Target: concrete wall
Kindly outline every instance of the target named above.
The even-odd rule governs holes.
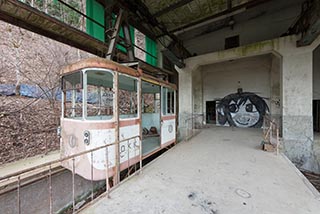
[[[179,75],[179,84],[178,89],[179,97],[178,95],[179,102],[179,116],[178,126],[180,130],[179,134],[181,135],[179,137],[183,138],[183,133],[186,133],[187,123],[186,121],[192,116],[193,112],[193,106],[192,79],[192,71],[190,71],[186,70],[183,74],[184,75]],[[180,105],[184,105],[182,106],[180,106]]]
[[[230,122],[225,112],[222,114],[218,113],[222,109],[227,109],[230,107],[224,108],[217,108],[217,125],[234,125],[242,127],[262,127],[263,115],[266,111],[267,112],[273,115],[275,108],[271,108],[271,85],[278,85],[271,80],[278,82],[280,81],[279,76],[273,75],[273,79],[271,79],[271,71],[276,74],[280,69],[279,64],[276,69],[276,64],[272,65],[273,59],[272,54],[263,55],[235,60],[208,65],[201,67],[203,82],[202,81],[203,89],[203,97],[204,115],[208,114],[207,113],[205,108],[207,100],[208,101],[220,100],[228,95],[237,93],[237,89],[242,88],[243,92],[250,92],[261,98],[259,104],[267,104],[265,105],[258,105],[261,107],[259,113],[249,112],[245,110],[246,103],[249,102],[251,103],[250,99],[238,106],[239,108],[236,114],[230,113],[232,120]],[[244,94],[234,97],[234,99],[237,97],[247,98],[249,97]],[[244,123],[239,123],[242,119]],[[254,105],[256,109],[258,107]]]
[[[319,46],[314,50],[313,55],[313,99],[320,99],[320,46]]]
[[[240,80],[240,86],[244,92],[251,92],[255,93],[260,96],[269,99],[270,97],[270,87],[271,55],[260,55],[262,56],[252,57],[236,60],[219,63],[205,66],[202,66],[203,86],[203,95],[204,99],[203,105],[205,106],[206,101],[211,101],[222,98],[229,94],[236,93]],[[268,104],[269,107],[269,100],[265,100]]]
[[[219,63],[220,62],[238,59],[271,53],[278,57],[274,62],[274,66],[280,63],[280,79],[279,83],[275,82],[275,90],[272,90],[273,97],[279,96],[279,87],[280,89],[280,104],[282,117],[282,122],[283,150],[292,161],[299,167],[309,170],[317,171],[316,166],[312,159],[313,128],[312,119],[312,95],[313,90],[312,83],[313,67],[312,63],[313,57],[313,51],[320,43],[320,37],[309,46],[296,48],[296,42],[299,37],[292,36],[288,36],[256,43],[228,50],[215,52],[186,59],[186,67],[183,69],[177,69],[179,72],[179,87],[186,90],[180,93],[184,99],[179,99],[180,112],[187,114],[193,114],[193,109],[189,107],[194,105],[192,99],[193,96],[192,91],[193,86],[192,73],[202,66]]]
[[[292,24],[300,13],[301,9],[301,1],[299,0],[291,1],[281,0],[273,2],[270,2],[254,9],[246,12],[249,17],[239,18],[235,17],[236,23],[233,29],[226,27],[220,30],[205,34],[199,36],[200,32],[194,32],[194,38],[190,39],[192,32],[186,33],[184,41],[185,46],[191,53],[195,53],[199,55],[216,51],[224,50],[225,38],[237,35],[239,35],[240,42],[240,46],[250,44],[256,42],[280,37]],[[244,21],[240,19],[249,19]]]

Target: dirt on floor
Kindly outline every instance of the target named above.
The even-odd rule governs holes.
[[[59,149],[59,141],[56,130],[59,124],[60,108],[60,102],[51,100],[30,98],[17,96],[0,96],[0,140],[1,144],[0,149],[0,165],[3,164],[30,157],[41,154],[45,154],[51,151]]]

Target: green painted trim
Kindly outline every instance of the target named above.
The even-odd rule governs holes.
[[[146,36],[146,52],[150,54],[146,54],[146,62],[154,66],[157,66],[157,43],[153,40]],[[151,54],[152,56],[148,55]],[[152,57],[153,56],[155,57]]]
[[[102,25],[104,25],[105,21],[105,15],[103,6],[94,0],[86,0],[86,15],[91,18],[93,19]],[[103,42],[105,42],[105,35],[104,28],[103,28],[95,23],[88,19],[86,19],[86,32],[93,37]]]

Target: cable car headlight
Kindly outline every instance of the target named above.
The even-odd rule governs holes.
[[[89,145],[90,143],[90,132],[86,130],[85,132],[84,130],[84,144]]]

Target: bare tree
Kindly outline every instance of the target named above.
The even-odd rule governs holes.
[[[0,164],[35,155],[46,153],[50,151],[59,149],[59,143],[56,134],[56,129],[59,124],[60,110],[61,103],[55,96],[59,90],[59,73],[62,67],[78,60],[91,55],[55,41],[1,22],[0,29],[0,34],[2,38],[7,38],[1,44],[0,56],[1,64],[0,82],[16,84],[16,95],[20,91],[18,87],[23,84],[28,85],[33,88],[37,87],[40,92],[37,97],[31,98],[20,96],[9,96],[11,97],[0,96],[0,132],[3,133],[0,137],[0,141],[4,143],[0,146]]]

